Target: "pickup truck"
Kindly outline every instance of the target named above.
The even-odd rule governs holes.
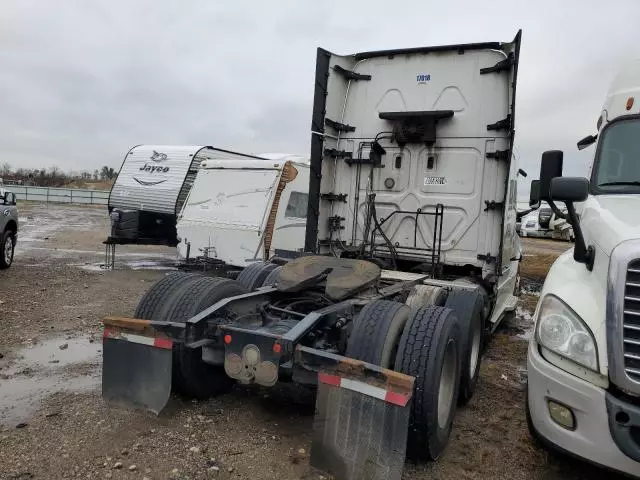
[[[0,188],[0,207],[2,210],[2,215],[0,215],[0,269],[6,269],[10,267],[13,262],[14,252],[17,238],[18,228],[18,210],[16,206],[16,199],[15,194]]]

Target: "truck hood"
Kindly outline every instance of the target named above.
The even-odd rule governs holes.
[[[608,255],[620,243],[626,240],[640,238],[640,195],[598,195],[592,196],[584,203],[581,216],[581,223],[587,243],[594,242]]]

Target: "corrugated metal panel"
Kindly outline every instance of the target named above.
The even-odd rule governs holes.
[[[108,207],[115,207],[176,215],[179,198],[182,194],[184,202],[193,181],[187,187],[185,184],[188,174],[194,164],[198,165],[194,157],[205,146],[185,146],[143,145],[132,148],[126,156],[116,181],[112,188]]]

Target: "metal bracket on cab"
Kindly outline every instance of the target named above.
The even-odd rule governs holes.
[[[328,149],[324,149],[324,155],[333,158],[342,158],[351,159],[352,157],[352,152],[348,152],[343,150],[332,149],[326,148]]]
[[[326,125],[339,131],[340,132],[352,132],[356,130],[356,127],[345,124],[340,123],[327,118],[325,118],[325,123]]]
[[[511,114],[508,114],[507,117],[492,124],[488,124],[487,126],[487,130],[490,131],[511,130],[512,126]]]
[[[342,222],[346,219],[343,217],[337,216],[333,216],[328,218],[329,228],[330,231],[337,231],[345,229],[345,228],[342,224]]]
[[[486,158],[489,159],[501,160],[505,160],[505,161],[509,159],[509,150],[498,150],[494,152],[487,152],[486,154]]]
[[[504,207],[504,202],[489,201],[485,201],[486,206],[484,210],[485,212],[491,210],[503,209]]]
[[[503,60],[495,64],[494,66],[490,67],[480,68],[480,74],[496,73],[504,71],[510,71],[515,64],[515,58],[513,53],[509,53],[507,57]]]
[[[347,203],[347,194],[324,193],[323,193],[320,196],[321,199],[331,202],[340,202]]]
[[[334,71],[339,74],[343,76],[346,80],[365,80],[367,81],[372,79],[371,75],[363,74],[356,73],[350,70],[345,69],[338,65],[334,65]]]
[[[489,253],[485,254],[481,254],[477,255],[477,259],[489,263],[493,263],[497,260],[497,256],[493,256]]]

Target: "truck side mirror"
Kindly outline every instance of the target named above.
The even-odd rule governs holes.
[[[553,206],[553,200],[564,201],[567,207],[567,217],[569,222],[573,227],[575,239],[574,258],[576,262],[584,263],[589,271],[592,271],[595,259],[595,248],[592,246],[587,246],[582,232],[577,214],[574,206],[574,202],[580,202],[587,199],[589,190],[589,182],[586,178],[574,177],[559,178],[552,178],[550,189],[550,197],[549,204]]]
[[[529,206],[533,207],[534,206],[539,206],[540,202],[540,181],[538,180],[532,180],[531,182],[530,193]]]
[[[539,194],[540,200],[548,201],[551,200],[550,191],[551,179],[562,176],[563,162],[563,152],[558,150],[549,150],[551,151],[546,151],[542,154],[539,187]]]
[[[580,202],[587,199],[589,190],[589,182],[586,178],[576,177],[558,177],[551,180],[551,189],[550,193],[553,200],[562,201],[566,203],[571,202]]]
[[[586,137],[585,137],[577,142],[577,146],[578,150],[582,150],[593,144],[597,139],[597,135],[590,135]]]

